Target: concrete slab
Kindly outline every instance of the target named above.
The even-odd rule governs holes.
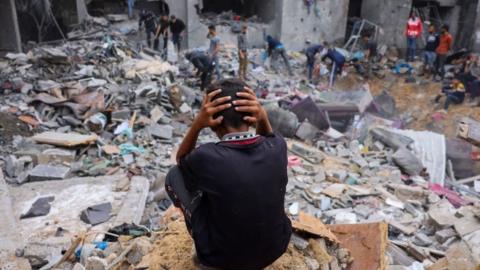
[[[129,192],[117,192],[117,185],[127,177],[124,175],[115,175],[111,176],[76,178],[63,180],[35,182],[11,188],[10,192],[13,199],[13,216],[16,223],[16,231],[28,246],[26,253],[52,259],[55,255],[59,255],[62,248],[67,248],[76,234],[85,230],[102,232],[106,231],[113,225],[114,221],[120,221],[128,223],[137,222],[143,213],[146,197],[149,187],[147,178],[134,178]],[[109,221],[92,227],[79,219],[81,211],[90,206],[110,201],[112,205],[112,217]],[[37,198],[52,195],[56,198],[51,204],[51,209],[49,214],[45,216],[19,220],[20,215],[29,209],[31,205]],[[62,228],[62,235],[56,236],[58,228]]]
[[[3,177],[3,173],[0,169],[0,211],[1,215],[0,222],[0,252],[3,251],[13,252],[14,250],[22,245],[21,241],[22,242],[16,229],[17,225],[12,206],[12,202],[10,194],[9,189]]]

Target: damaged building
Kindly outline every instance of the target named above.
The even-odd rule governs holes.
[[[459,1],[455,0],[390,0],[386,1],[370,0],[325,0],[305,1],[283,0],[244,1],[194,0],[160,0],[154,1],[138,0],[135,5],[135,10],[147,9],[159,14],[174,14],[187,23],[188,35],[184,44],[191,48],[207,45],[205,37],[208,25],[215,24],[219,26],[219,34],[226,43],[233,42],[237,39],[233,30],[235,23],[234,16],[248,21],[250,25],[249,38],[252,46],[257,47],[262,46],[266,33],[281,39],[290,50],[302,50],[305,41],[320,42],[342,42],[348,40],[352,21],[362,18],[382,27],[378,38],[384,44],[401,48],[405,48],[404,25],[412,8],[418,13],[424,21],[428,21],[436,25],[449,24],[455,40],[455,48],[480,48],[480,32],[475,31],[480,24],[477,14],[480,7],[478,0]],[[3,25],[12,25],[0,35],[0,50],[20,50],[20,45],[32,40],[37,42],[46,40],[61,39],[58,28],[66,32],[87,17],[89,12],[93,16],[107,14],[126,14],[126,1],[94,0],[44,1],[51,3],[51,10],[58,25],[49,24],[41,26],[45,32],[43,38],[38,35],[38,29],[28,24],[32,19],[31,14],[24,9],[28,0],[17,1],[7,0],[1,3]],[[44,21],[41,16],[34,21]]]

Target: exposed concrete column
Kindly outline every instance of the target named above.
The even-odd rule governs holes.
[[[87,4],[86,6],[85,0],[76,0],[77,14],[78,19],[78,23],[82,23],[82,22],[90,17],[90,16],[88,13]]]
[[[21,39],[20,34],[17,17],[17,14],[14,0],[2,0],[0,3],[0,25],[5,26],[0,33],[0,51],[12,51],[21,52]]]
[[[382,32],[379,38],[379,41],[388,45],[400,48],[406,48],[406,39],[404,34],[405,28],[412,5],[412,0],[385,0],[381,1],[375,0],[363,0],[362,9],[362,17],[382,27]]]

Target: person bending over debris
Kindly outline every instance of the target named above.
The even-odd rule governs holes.
[[[212,75],[213,67],[214,64],[211,59],[206,53],[199,51],[193,51],[195,52],[190,52],[185,55],[186,59],[192,63],[197,70],[197,75],[200,75],[201,81],[201,91],[203,91],[208,84],[210,84]]]
[[[158,45],[160,36],[163,36],[163,58],[166,59],[167,57],[168,36],[168,30],[169,22],[168,15],[162,15],[159,24],[157,28],[154,45],[154,49],[158,51],[159,43]]]
[[[323,45],[317,44],[315,45],[309,46],[306,50],[306,54],[307,60],[306,65],[307,63],[307,72],[308,80],[310,81],[312,80],[312,76],[315,64],[315,56],[323,51],[324,47]]]
[[[175,46],[177,53],[180,52],[181,47],[182,35],[182,34],[186,28],[185,23],[181,20],[172,15],[170,18],[171,19],[170,24],[170,30],[172,34],[172,41]]]
[[[444,110],[447,111],[451,103],[452,104],[462,104],[465,98],[465,88],[463,84],[461,83],[459,79],[456,78],[452,80],[452,84],[449,86],[443,89],[441,93],[435,98],[435,102],[439,104],[441,97],[446,97],[445,103],[444,106]]]
[[[346,60],[344,55],[343,55],[333,47],[330,47],[327,52],[322,58],[322,61],[325,61],[326,58],[330,59],[333,63],[332,68],[330,79],[330,87],[332,86],[335,80],[337,74],[341,74],[343,70],[343,66],[344,66]]]
[[[188,230],[193,238],[196,250],[196,261],[204,270],[206,267],[233,270],[251,270],[262,269],[272,263],[286,251],[292,231],[291,224],[285,213],[284,203],[287,181],[287,147],[284,139],[273,133],[267,114],[256,98],[255,94],[243,81],[236,79],[227,79],[210,86],[205,97],[200,111],[186,135],[177,153],[177,166],[171,169],[166,178],[166,189],[175,206],[180,208],[183,212]],[[195,148],[199,134],[204,128],[210,128],[220,138],[220,142],[205,144]],[[256,133],[249,132],[250,125],[256,125]]]
[[[478,105],[478,98],[480,94],[480,57],[476,54],[470,54],[464,64],[465,66],[463,72],[458,75],[459,80],[464,84],[466,88],[466,92],[469,93],[472,103],[474,106]]]
[[[283,44],[281,42],[269,35],[267,37],[268,50],[268,54],[271,58],[271,65],[274,71],[278,73],[277,66],[278,58],[281,56],[284,62],[288,72],[290,76],[294,76],[293,75],[285,48]]]
[[[156,17],[154,13],[150,11],[142,10],[140,15],[139,24],[139,29],[141,29],[143,24],[145,25],[145,28],[147,36],[147,42],[149,49],[152,45],[152,41],[151,38],[157,34],[155,33],[157,28]]]

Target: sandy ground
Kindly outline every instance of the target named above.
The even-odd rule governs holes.
[[[177,219],[177,221],[169,223],[168,228],[161,232],[154,244],[154,248],[151,253],[144,258],[144,260],[148,260],[150,265],[149,270],[192,270],[199,269],[194,264],[192,260],[193,251],[192,250],[193,242],[187,231],[183,221]],[[308,270],[308,268],[304,261],[304,256],[290,244],[288,251],[272,265],[264,270]]]
[[[380,95],[382,91],[389,88],[388,93],[395,98],[398,115],[409,114],[414,118],[405,128],[421,131],[421,130],[427,130],[445,134],[448,138],[452,138],[456,136],[457,123],[464,117],[470,117],[480,121],[480,107],[472,107],[469,103],[470,101],[468,96],[463,104],[459,105],[451,105],[447,114],[438,113],[439,110],[443,109],[443,100],[437,105],[432,101],[440,91],[442,85],[422,77],[417,77],[417,83],[405,83],[405,75],[400,75],[388,74],[385,79],[381,79],[375,78],[368,81],[373,96]],[[340,79],[334,88],[341,89],[353,89],[365,83],[351,70],[346,78]],[[436,116],[434,121],[433,116]]]

